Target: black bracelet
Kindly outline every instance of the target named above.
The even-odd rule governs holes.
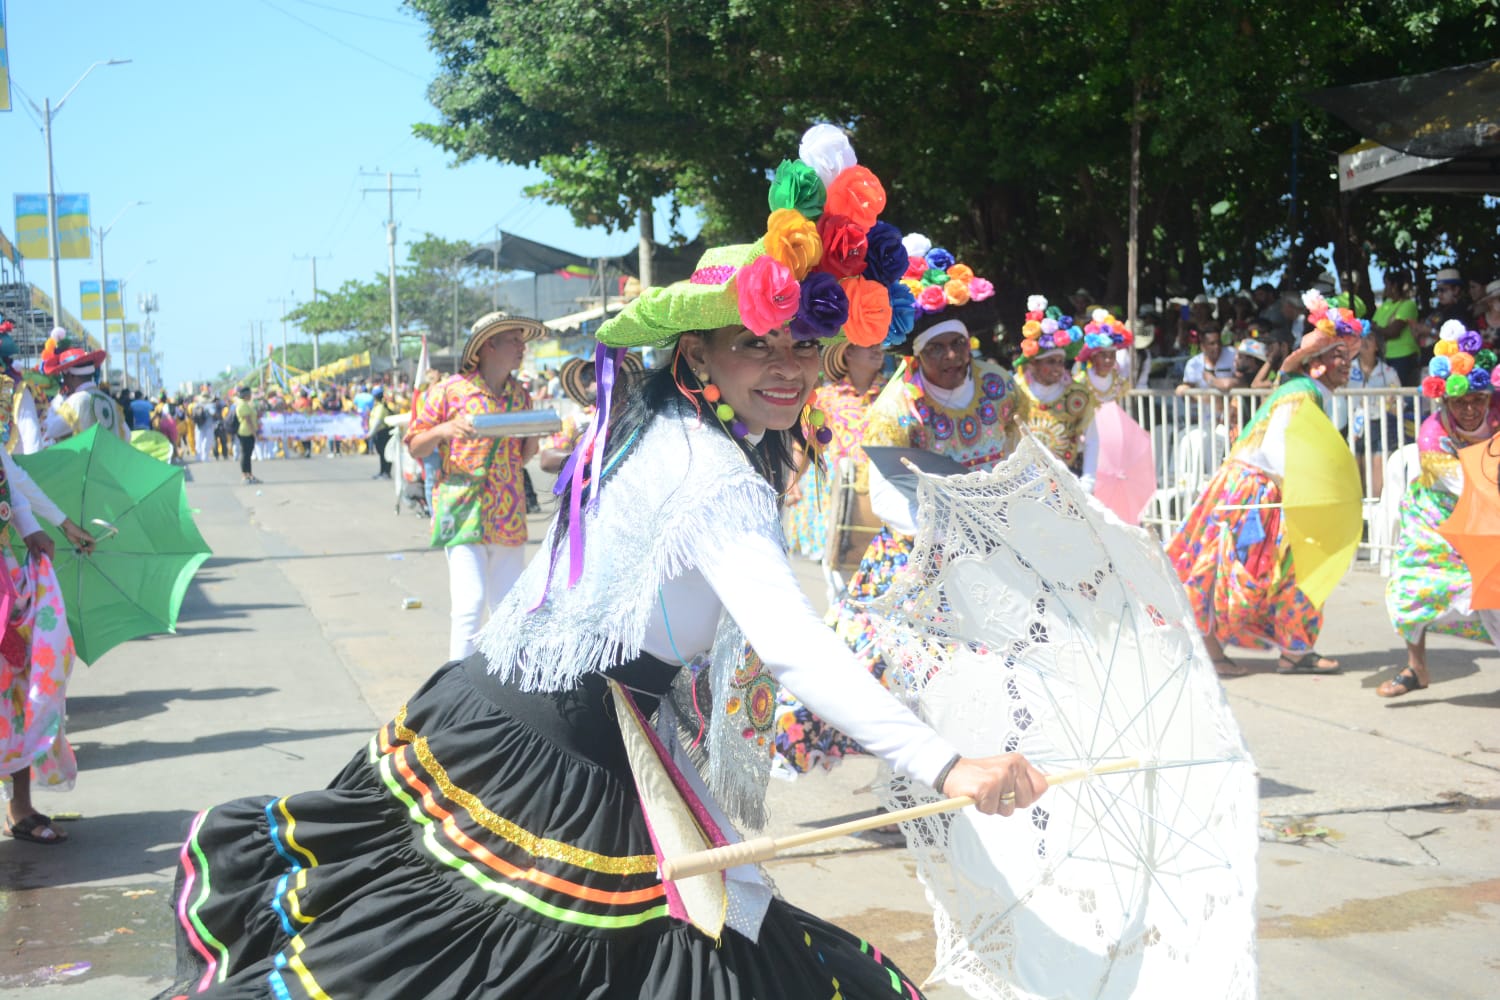
[[[943,787],[953,768],[962,760],[962,754],[955,754],[952,759],[948,761],[938,774],[933,784],[934,790],[940,794],[944,794]]]

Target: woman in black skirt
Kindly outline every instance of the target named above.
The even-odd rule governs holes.
[[[789,457],[818,417],[805,411],[820,370],[820,339],[869,343],[910,330],[911,299],[891,290],[906,269],[871,216],[863,225],[871,264],[849,277],[816,268],[851,265],[810,251],[818,232],[774,213],[764,241],[709,251],[692,280],[647,292],[599,331],[599,414],[559,481],[559,512],[546,543],[486,628],[480,654],[442,667],[323,791],[236,801],[199,814],[182,849],[174,905],[179,931],[179,984],[162,996],[386,998],[917,998],[921,993],[878,949],[778,899],[753,866],[724,873],[721,921],[706,929],[679,886],[658,876],[660,828],[646,817],[637,788],[643,776],[626,756],[623,713],[657,722],[660,752],[709,841],[737,840],[732,821],[761,822],[777,682],[898,771],[1000,815],[1028,807],[1045,790],[1045,778],[1018,754],[964,759],[865,672],[807,604],[783,552],[776,499],[796,477]],[[626,347],[670,349],[670,363],[641,377],[614,378]],[[869,207],[875,190],[840,177],[827,183],[827,209]],[[804,144],[805,179],[829,161]],[[672,734],[706,752],[695,768]]]

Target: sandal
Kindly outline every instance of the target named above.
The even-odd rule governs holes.
[[[1412,692],[1426,689],[1429,685],[1419,683],[1415,671],[1408,667],[1397,673],[1393,678],[1382,683],[1376,690],[1378,696],[1386,698],[1398,697]]]
[[[68,841],[68,835],[54,826],[50,817],[39,813],[33,813],[13,825],[8,823],[0,831],[4,835],[20,841],[46,845],[57,845]]]
[[[1250,668],[1239,664],[1226,656],[1210,658],[1218,677],[1237,677],[1244,676],[1250,673]]]
[[[1328,660],[1316,652],[1310,650],[1298,659],[1294,660],[1284,653],[1280,657],[1277,672],[1281,674],[1337,674],[1341,670],[1337,661]]]

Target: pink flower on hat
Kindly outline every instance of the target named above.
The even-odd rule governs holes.
[[[800,284],[788,267],[769,255],[762,255],[740,270],[737,276],[737,303],[741,321],[745,327],[759,336],[764,336],[787,322],[796,314],[800,301]]]

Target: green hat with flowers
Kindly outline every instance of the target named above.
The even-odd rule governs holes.
[[[647,290],[599,328],[597,340],[609,348],[668,347],[683,333],[742,325],[761,337],[786,325],[795,338],[873,346],[906,337],[916,317],[914,297],[901,282],[909,262],[900,231],[877,218],[886,205],[885,191],[873,172],[859,165],[845,132],[832,125],[816,125],[803,136],[797,160],[784,160],[774,173],[768,200],[770,210],[764,235],[753,243],[712,248],[704,253],[690,279]]]

